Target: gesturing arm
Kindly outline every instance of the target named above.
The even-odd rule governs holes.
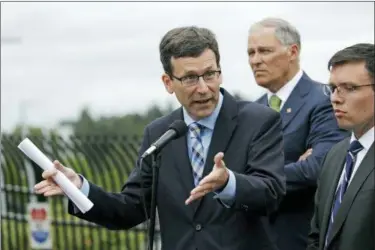
[[[88,197],[94,204],[93,208],[84,214],[81,213],[74,208],[74,204],[70,201],[68,212],[73,215],[88,221],[90,221],[103,226],[109,229],[128,229],[141,223],[146,220],[142,199],[141,181],[143,177],[143,192],[145,197],[147,213],[149,214],[150,204],[152,174],[149,161],[147,158],[143,160],[142,169],[139,165],[139,160],[137,161],[137,165],[134,169],[123,187],[121,192],[115,193],[106,192],[100,187],[92,183],[89,183],[88,187]],[[141,155],[146,150],[149,145],[149,131],[146,129],[139,155]]]

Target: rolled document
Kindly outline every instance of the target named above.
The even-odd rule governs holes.
[[[92,208],[93,204],[65,175],[58,171],[54,178],[55,181],[63,191],[82,213],[86,212]],[[26,155],[44,170],[49,170],[54,169],[54,165],[27,137],[17,147]]]

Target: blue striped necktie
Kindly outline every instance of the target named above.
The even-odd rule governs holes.
[[[193,171],[193,174],[195,186],[197,186],[202,177],[205,162],[204,157],[204,147],[202,141],[202,137],[204,130],[204,126],[200,124],[196,123],[192,123],[189,127],[189,131],[192,144],[191,145],[191,163]]]
[[[335,217],[340,206],[344,195],[346,191],[349,181],[351,177],[352,171],[355,164],[356,157],[359,151],[360,152],[363,148],[363,146],[356,140],[350,144],[350,146],[348,152],[346,156],[346,163],[345,165],[343,177],[338,186],[337,191],[335,195],[334,202],[332,207],[331,214],[329,222],[325,240],[325,249],[326,249],[328,241],[328,239],[330,236]]]

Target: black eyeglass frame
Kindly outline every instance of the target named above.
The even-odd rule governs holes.
[[[180,81],[182,85],[186,86],[190,86],[195,85],[199,82],[199,78],[201,78],[202,77],[205,82],[209,82],[211,79],[208,80],[204,78],[212,76],[209,74],[213,74],[217,75],[214,77],[218,78],[222,72],[221,70],[209,70],[204,73],[200,75],[188,75],[180,77],[178,77],[172,74],[168,74],[173,78],[174,78],[179,81]],[[191,80],[194,80],[194,83],[190,84],[186,84],[186,80],[190,79],[188,78],[194,78]]]

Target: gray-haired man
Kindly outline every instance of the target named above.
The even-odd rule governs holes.
[[[249,31],[248,42],[248,53],[249,63],[254,75],[257,84],[267,90],[266,94],[257,101],[266,105],[280,113],[283,123],[285,162],[284,170],[286,175],[287,185],[287,194],[280,206],[279,211],[269,218],[275,235],[275,239],[280,250],[304,250],[307,246],[307,238],[309,230],[309,222],[313,214],[314,196],[323,158],[327,151],[336,143],[349,134],[339,129],[328,97],[323,92],[322,84],[311,79],[300,67],[300,57],[301,44],[300,35],[296,28],[286,21],[278,18],[267,18],[252,25]]]

